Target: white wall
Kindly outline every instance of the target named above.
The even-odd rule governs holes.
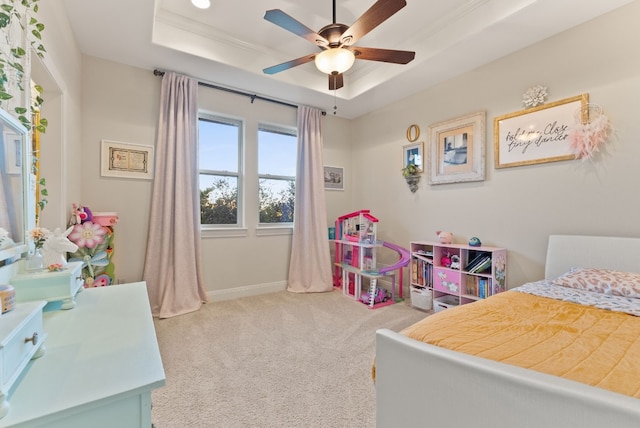
[[[150,70],[143,70],[83,55],[82,68],[82,100],[83,114],[82,129],[83,159],[80,167],[82,171],[82,200],[78,201],[95,212],[118,212],[119,221],[114,228],[115,237],[113,258],[116,282],[129,282],[141,280],[144,266],[152,185],[151,180],[102,177],[100,173],[100,158],[101,140],[106,140],[155,146],[161,80],[154,76]]]
[[[453,231],[456,243],[466,243],[470,237],[477,236],[486,244],[509,248],[508,281],[511,287],[542,277],[547,238],[551,233],[639,236],[640,201],[636,196],[640,177],[638,136],[640,132],[640,56],[636,54],[640,31],[635,22],[640,14],[640,1],[542,42],[390,106],[354,120],[352,128],[353,146],[354,204],[361,208],[369,208],[380,220],[379,232],[382,239],[408,246],[409,240],[435,240],[435,230]],[[495,170],[493,152],[493,117],[523,109],[520,99],[527,88],[537,84],[548,86],[549,102],[588,92],[591,102],[602,106],[617,131],[606,154],[597,157],[594,162],[567,161]],[[486,181],[429,186],[427,174],[423,176],[418,191],[412,195],[400,173],[402,146],[408,143],[405,137],[407,127],[416,122],[421,128],[421,139],[428,143],[428,126],[479,110],[487,111],[486,155]]]
[[[546,241],[549,233],[580,233],[640,236],[636,223],[640,210],[637,195],[640,123],[637,119],[640,105],[640,57],[635,54],[640,33],[634,19],[640,15],[640,1],[629,6],[395,104],[352,121],[328,115],[324,120],[325,164],[345,167],[346,192],[327,191],[327,217],[330,224],[340,214],[367,207],[380,219],[379,232],[381,239],[405,245],[412,239],[434,239],[436,229],[453,230],[457,242],[465,242],[472,236],[478,236],[486,243],[509,248],[509,282],[511,286],[542,276]],[[132,281],[141,279],[146,245],[151,182],[100,177],[100,143],[102,139],[154,145],[161,80],[148,71],[93,58],[79,55],[67,23],[55,6],[42,3],[40,15],[46,26],[48,59],[54,67],[53,77],[65,91],[59,98],[61,125],[55,132],[59,145],[42,141],[54,161],[42,166],[50,183],[58,180],[60,189],[49,187],[55,207],[43,213],[44,226],[53,227],[66,224],[71,202],[81,202],[95,211],[117,211],[121,220],[116,227],[115,258],[117,279]],[[592,102],[602,105],[618,132],[609,154],[592,163],[569,161],[494,170],[492,118],[521,109],[521,93],[536,83],[549,87],[549,101],[589,92]],[[405,133],[408,126],[417,123],[426,139],[428,125],[479,110],[487,110],[486,178],[485,182],[431,186],[423,175],[419,191],[412,195],[400,173],[402,145],[407,144]],[[289,237],[256,237],[253,229],[247,238],[206,239],[203,243],[206,286],[213,295],[250,293],[255,289],[287,281]],[[240,113],[252,118],[259,104],[246,106]]]
[[[100,156],[100,141],[104,139],[133,143],[155,145],[161,78],[153,76],[152,70],[143,70],[85,55],[83,59],[83,162],[82,203],[96,211],[117,211],[120,219],[115,229],[116,236],[114,258],[117,279],[128,281],[141,280],[147,239],[148,220],[152,185],[150,181],[101,177],[99,168]],[[246,237],[222,237],[202,238],[202,261],[205,286],[214,300],[285,288],[288,272],[291,234],[256,236],[257,207],[246,206]],[[247,147],[256,147],[258,121],[296,127],[296,109],[258,100],[251,104],[250,98],[200,86],[199,106],[208,111],[243,119],[245,123],[245,136]],[[327,164],[345,167],[345,174],[349,175],[349,121],[328,116],[324,120],[326,155]],[[331,222],[348,202],[350,192],[327,192],[327,203]],[[247,173],[247,194],[257,193],[257,159],[251,155],[254,151],[248,149],[245,161]]]
[[[82,122],[81,89],[81,56],[63,8],[53,2],[41,2],[39,6],[38,19],[45,24],[45,29],[42,33],[44,46],[47,50],[42,61],[34,55],[32,59],[32,78],[44,89],[41,115],[49,121],[47,132],[41,135],[40,174],[46,179],[49,193],[48,204],[41,216],[41,225],[52,230],[57,227],[66,228],[72,201],[79,201],[81,196],[81,183],[83,179],[81,172],[82,156],[81,126]]]

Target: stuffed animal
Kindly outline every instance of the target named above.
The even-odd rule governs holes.
[[[439,239],[441,244],[451,244],[453,239],[453,234],[450,232],[440,231],[436,231],[436,233]]]
[[[74,203],[72,205],[72,215],[70,220],[69,225],[81,224],[88,221],[92,221],[92,214],[91,210],[87,207],[78,205]]]
[[[472,237],[469,242],[469,246],[476,247],[478,247],[482,245],[480,239],[476,237]]]

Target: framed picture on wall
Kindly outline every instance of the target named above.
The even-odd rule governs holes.
[[[101,155],[101,175],[108,177],[132,178],[143,179],[153,179],[154,146],[142,145],[102,140]]]
[[[420,169],[420,171],[424,171],[424,154],[423,156],[424,147],[423,142],[419,142],[403,146],[403,159],[402,168],[405,168],[410,165],[414,165]]]
[[[485,169],[485,154],[486,114],[483,110],[468,115],[431,125],[429,131],[431,157],[430,162],[430,184],[438,184],[477,181],[484,181]]]
[[[568,139],[570,129],[577,121],[588,122],[588,105],[589,97],[586,93],[581,95],[500,116],[494,119],[494,148],[495,168],[501,168],[575,159],[576,157]]]
[[[324,166],[324,188],[327,190],[344,190],[344,171],[343,167],[328,166]]]

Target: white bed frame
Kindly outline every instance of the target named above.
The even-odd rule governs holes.
[[[640,400],[577,382],[449,350],[417,341],[383,328],[376,333],[376,410],[377,428],[445,427],[460,428],[573,428],[640,428]],[[640,238],[553,235],[549,238],[545,272],[545,278],[554,278],[574,267],[591,267],[640,272]]]

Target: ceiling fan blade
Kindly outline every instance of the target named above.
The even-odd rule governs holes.
[[[307,27],[286,13],[278,9],[271,10],[267,10],[264,16],[264,19],[277,25],[286,30],[306,39],[315,45],[323,47],[329,44],[328,40]]]
[[[347,46],[352,45],[365,35],[400,10],[407,4],[405,0],[379,0],[369,8],[349,29],[345,31],[341,37],[341,43]]]
[[[289,61],[273,66],[263,69],[263,73],[268,74],[273,74],[290,69],[291,68],[310,62],[314,60],[316,55],[315,54],[311,54]]]
[[[336,90],[342,88],[344,84],[343,79],[343,75],[342,73],[340,74],[332,74],[328,75],[329,79],[329,90]]]
[[[370,48],[357,46],[347,48],[352,51],[357,59],[376,61],[400,64],[406,64],[412,61],[415,57],[415,52],[411,51]]]

